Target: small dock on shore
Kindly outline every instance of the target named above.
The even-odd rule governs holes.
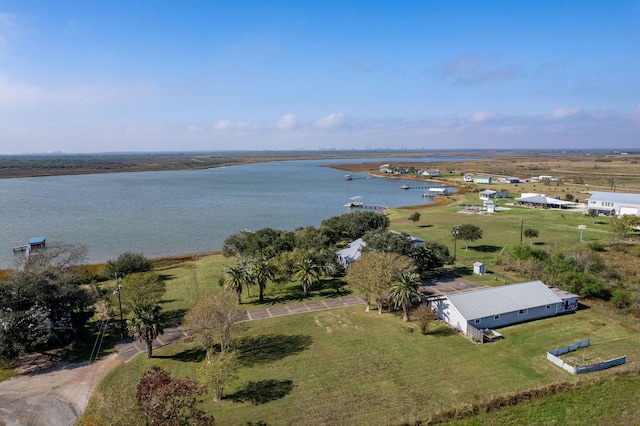
[[[445,188],[445,185],[436,185],[430,184],[432,185],[416,185],[418,186],[403,185],[399,188],[405,190],[412,189],[421,189],[440,188]]]

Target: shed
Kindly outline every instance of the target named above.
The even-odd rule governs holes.
[[[478,329],[497,328],[528,321],[550,317],[560,314],[576,311],[578,306],[578,296],[564,292],[561,297],[558,292],[550,288],[540,281],[527,282],[451,294],[433,302],[433,307],[439,318],[448,323],[468,336],[475,336]]]
[[[485,273],[485,264],[480,262],[475,262],[473,265],[473,271],[475,274],[484,275]]]
[[[492,184],[493,182],[493,178],[491,177],[475,177],[473,182],[477,184]]]
[[[39,237],[32,237],[30,238],[28,243],[30,251],[31,250],[35,250],[45,248],[46,244],[46,239],[43,235]]]
[[[535,196],[515,198],[514,200],[516,204],[527,207],[544,208],[557,208],[562,209],[574,204],[576,204],[572,202],[566,201],[553,198],[542,195],[533,195]]]

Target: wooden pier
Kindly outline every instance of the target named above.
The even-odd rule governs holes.
[[[443,188],[446,186],[444,185],[433,185],[415,186],[404,185],[399,188],[405,190],[412,189],[422,189],[439,188]]]

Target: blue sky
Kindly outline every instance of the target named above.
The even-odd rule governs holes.
[[[0,1],[0,153],[221,150],[250,149],[460,149],[473,148],[554,149],[605,148],[640,149],[640,1],[407,1],[393,2],[349,1],[30,1]]]

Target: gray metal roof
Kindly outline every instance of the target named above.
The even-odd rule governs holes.
[[[560,205],[574,204],[573,202],[561,200],[549,197],[542,195],[535,195],[537,196],[515,198],[515,201],[526,202],[534,204]]]
[[[590,201],[597,201],[614,202],[621,203],[640,204],[640,194],[623,193],[605,192],[593,192],[589,198]]]
[[[562,301],[550,288],[540,281],[533,281],[465,292],[450,295],[446,296],[452,304],[464,317],[468,321],[536,307],[559,303]]]

